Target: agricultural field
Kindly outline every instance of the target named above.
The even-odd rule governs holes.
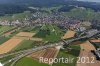
[[[21,32],[17,34],[16,35],[16,36],[21,37],[31,37],[35,35],[35,33],[25,32]]]
[[[34,41],[30,40],[25,40],[23,41],[17,46],[12,50],[15,51],[26,49],[31,48],[33,45],[34,47]]]
[[[0,26],[0,34],[1,36],[4,32],[14,28],[13,26]]]
[[[0,45],[4,43],[5,42],[11,38],[5,37],[0,37]]]
[[[74,31],[68,30],[62,38],[62,39],[66,39],[74,37],[76,32]]]
[[[86,0],[82,1],[84,0],[0,0],[0,66],[100,66],[100,62],[98,58],[100,57],[100,50],[98,50],[100,47],[100,40],[98,40],[91,42],[91,40],[98,39],[100,39],[99,35],[100,33],[100,2],[99,2],[96,0],[88,0],[88,3]],[[95,64],[90,63],[91,57],[90,59],[91,56],[94,61],[92,62]],[[80,61],[79,63],[76,61]]]
[[[4,20],[13,21],[17,20],[21,21],[26,19],[24,18],[30,17],[28,16],[32,16],[31,15],[30,11],[24,11],[26,12],[15,14],[11,15],[7,15],[0,17],[0,21],[6,21]]]
[[[5,32],[10,30],[14,28],[14,26],[0,26],[0,45],[2,45],[2,44],[10,39],[10,37],[8,37],[4,36]]]
[[[25,57],[23,58],[17,62],[15,66],[34,66],[32,65],[37,66],[50,66],[47,64],[37,62],[39,61],[33,60],[34,59],[27,57]]]
[[[40,57],[51,59],[49,58],[55,58],[58,53],[59,50],[55,48],[48,48],[43,50],[42,50],[34,53],[29,56],[30,58],[31,56],[34,60],[34,58],[38,60],[39,60]],[[48,61],[45,63],[49,64]],[[50,65],[52,64],[51,62]]]
[[[21,40],[21,41],[14,45],[17,45],[15,46],[11,49],[8,51],[17,51],[31,48],[43,45],[43,43],[42,42],[34,41],[30,39],[21,39],[24,38],[35,38],[33,39],[38,38],[42,38],[44,43],[44,41],[52,42],[55,42],[61,40],[61,37],[64,36],[64,32],[61,30],[63,29],[61,29],[55,25],[44,25],[39,28],[37,27],[33,28],[29,29],[31,28],[22,29],[21,31],[17,32],[16,32],[13,34],[14,33],[10,34],[14,36],[12,37],[11,38],[7,43],[6,41],[6,46],[9,41],[12,43],[9,43],[12,45],[13,42],[11,42],[13,40],[11,39],[16,39]],[[16,63],[16,66],[20,66],[21,65],[25,66],[26,65],[30,65],[31,66],[34,62],[34,66],[36,63],[36,66],[42,66],[40,65],[43,64],[43,66],[50,66],[47,64],[41,63],[39,63],[36,59],[35,61],[33,57],[25,57],[21,59]],[[60,50],[59,54],[58,54],[57,58],[62,56],[67,57],[67,56],[70,57],[68,56],[75,58],[77,57],[79,53],[75,53],[76,51],[79,52],[79,47],[75,46],[73,46],[69,48],[74,48],[74,50],[72,49],[71,51],[73,52],[66,52],[66,50]],[[50,58],[54,57],[54,56],[57,51],[58,50],[49,49],[48,48],[42,56],[45,58]],[[55,66],[66,65],[66,64],[56,63],[58,64],[53,64],[53,66]],[[74,64],[67,64],[69,65],[75,66],[73,65],[76,63],[75,61]],[[30,29],[27,31],[25,30]],[[21,63],[25,62],[24,63],[24,64]],[[47,53],[50,52],[52,53]],[[76,59],[74,60],[76,61]],[[28,63],[25,63],[26,62]],[[38,62],[38,65],[37,64]]]
[[[34,26],[36,27],[32,26],[34,27],[26,27],[21,29],[22,32],[29,32],[34,33],[38,33],[41,27],[42,26]],[[33,37],[34,37],[34,36],[33,35]]]
[[[0,44],[0,54],[6,53],[9,52],[19,44],[21,44],[19,43],[23,41],[20,39],[12,39],[14,38],[10,39],[2,44],[1,46]]]
[[[63,58],[61,57],[66,58],[74,58],[74,59],[73,63],[55,63],[51,66],[76,66],[77,57],[79,56],[80,50],[80,46],[78,45],[74,46],[72,46],[69,48],[73,47],[72,48],[71,50],[66,50],[67,48],[64,50],[60,50],[59,54],[58,54],[57,58]]]
[[[0,49],[3,49],[1,50],[0,51],[1,54],[4,53],[11,51],[13,49],[18,50],[29,48],[30,48],[32,47],[32,43],[35,41],[29,40],[30,39],[25,40],[21,38],[20,37],[25,37],[23,36],[31,38],[34,34],[35,33],[24,32],[20,32],[14,36],[9,38],[10,37],[1,37],[0,41],[1,39],[0,44],[3,44],[1,45],[0,45]],[[13,38],[17,36],[20,38]],[[34,46],[34,45],[33,44],[33,46]],[[17,49],[15,49],[15,48],[16,48]]]
[[[74,49],[68,51],[64,50],[60,50],[59,55],[58,53],[57,58],[62,58],[62,57],[66,58],[71,57],[71,58],[75,58],[74,62],[72,63],[64,63],[66,64],[60,63],[56,63],[55,65],[55,63],[51,66],[62,66],[60,65],[64,66],[68,65],[66,66],[75,66],[76,64],[77,58],[75,57],[78,57],[80,52],[80,46],[78,45],[74,46],[71,46],[69,47]],[[33,65],[40,66],[50,66],[50,65],[42,63],[38,63],[40,62],[36,60],[32,60],[34,59],[30,57],[25,57],[21,59],[16,63],[16,66],[23,66],[21,65],[26,66],[28,65],[33,66]],[[49,56],[48,53],[46,56],[50,57]],[[41,52],[36,52],[39,53]],[[24,63],[24,64],[23,65],[23,63]]]

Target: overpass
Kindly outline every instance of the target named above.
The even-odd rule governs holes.
[[[100,32],[96,31],[98,32],[90,33],[92,34],[88,35],[81,37],[75,38],[68,40],[64,40],[60,41],[57,43],[52,43],[54,44],[48,43],[50,44],[42,46],[34,48],[33,48],[26,50],[24,50],[12,53],[8,54],[10,53],[0,55],[0,58],[4,58],[11,55],[15,55],[17,56],[1,64],[5,65],[11,62],[14,62],[10,65],[13,66],[14,66],[15,63],[20,59],[28,55],[32,54],[32,53],[43,49],[50,48],[58,46],[67,45],[65,46],[72,45],[69,43],[79,40],[84,39],[88,39],[94,36],[95,35],[99,34]]]

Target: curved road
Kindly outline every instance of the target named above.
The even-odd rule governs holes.
[[[19,52],[15,52],[15,53],[7,54],[7,55],[4,55],[4,56],[2,55],[2,56],[0,56],[1,58],[3,58],[10,55],[17,54],[17,53],[23,53],[20,55],[17,56],[18,56],[11,59],[10,60],[3,63],[3,65],[9,64],[8,63],[13,62],[11,65],[11,66],[14,66],[15,63],[18,61],[19,59],[23,58],[23,57],[33,53],[34,52],[38,51],[43,49],[46,49],[46,48],[51,48],[56,46],[64,45],[65,44],[66,46],[71,45],[69,43],[73,42],[73,41],[81,40],[81,39],[87,39],[92,37],[97,34],[100,33],[100,32],[95,32],[90,34],[90,35],[84,36],[79,38],[74,38],[74,39],[71,39],[66,41],[65,39],[64,41],[60,41],[59,43],[49,44],[49,45],[41,46],[36,48],[28,49],[29,50],[19,51]],[[14,62],[13,61],[14,61]]]

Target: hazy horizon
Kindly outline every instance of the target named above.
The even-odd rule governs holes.
[[[79,1],[83,1],[94,2],[100,2],[100,0],[77,0]]]
[[[83,1],[94,2],[100,2],[100,0],[75,0],[78,1]],[[6,2],[13,1],[17,1],[15,0],[0,0],[0,2]]]

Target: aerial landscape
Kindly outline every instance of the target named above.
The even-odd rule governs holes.
[[[100,1],[98,0],[0,0],[0,66],[100,66]]]

